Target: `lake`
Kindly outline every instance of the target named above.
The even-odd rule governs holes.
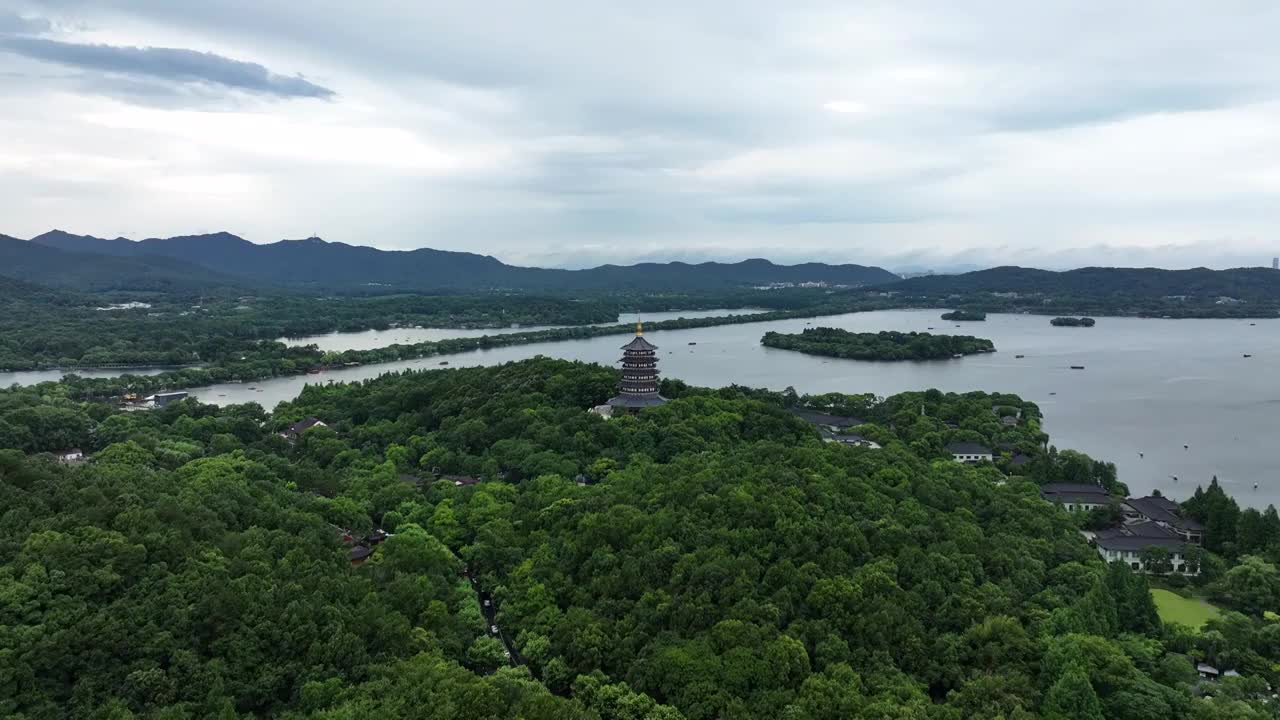
[[[831,392],[891,394],[911,390],[1012,392],[1039,404],[1045,415],[1045,428],[1059,448],[1074,448],[1117,464],[1121,478],[1137,494],[1157,488],[1171,497],[1182,498],[1216,474],[1229,492],[1248,505],[1280,504],[1280,463],[1265,453],[1274,441],[1280,408],[1280,320],[1179,320],[1100,318],[1094,328],[1054,328],[1045,316],[989,315],[986,322],[954,324],[939,320],[940,311],[902,310],[646,333],[659,348],[660,373],[697,385],[721,386],[733,383],[780,390],[790,385],[803,393]],[[496,364],[541,355],[616,365],[626,335],[469,351],[452,355],[337,370],[314,375],[194,389],[191,393],[204,402],[223,404],[254,401],[269,408],[297,396],[306,383],[364,380],[392,370],[434,370],[442,360],[452,367]],[[909,330],[970,334],[993,339],[998,353],[942,361],[885,363],[839,360],[762,347],[758,341],[766,331],[797,332],[810,323],[858,331]],[[0,374],[0,385],[13,381]]]
[[[536,331],[564,327],[555,325],[533,325],[482,329],[408,327],[352,332],[338,332],[302,337],[277,339],[289,346],[316,345],[320,351],[368,350],[385,347],[395,344],[411,344],[428,341]],[[741,309],[720,309],[693,311],[678,311],[645,313],[640,316],[646,323],[683,318],[687,319],[759,313],[768,311],[756,308]],[[620,314],[615,323],[601,323],[596,325],[618,324],[635,322],[637,315],[633,313]]]
[[[62,369],[0,372],[0,388],[6,388],[12,385],[30,385],[46,382],[61,380],[63,376],[73,374],[88,378],[105,378],[116,377],[124,374],[143,375],[155,375],[175,369],[171,367],[144,367],[132,369],[122,368],[60,370]]]

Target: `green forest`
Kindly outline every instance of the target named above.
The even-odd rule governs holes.
[[[951,321],[986,321],[986,312],[970,310],[955,310],[944,313],[940,316],[941,319]]]
[[[305,366],[338,360],[313,350],[304,358],[276,341],[281,338],[398,327],[509,328],[516,326],[564,326],[557,331],[514,333],[520,337],[488,338],[487,343],[535,342],[621,332],[621,325],[607,330],[597,326],[615,324],[621,314],[689,310],[759,308],[761,313],[684,321],[668,321],[673,328],[824,315],[892,307],[886,298],[845,297],[835,301],[824,293],[803,289],[763,293],[737,292],[644,294],[614,293],[575,297],[518,293],[481,293],[468,295],[312,296],[299,294],[210,296],[155,293],[69,294],[0,279],[0,370],[95,367],[104,365],[149,366],[198,366],[227,369],[230,365],[266,362],[276,367],[259,367],[254,378],[290,372],[282,363],[291,359]],[[418,351],[408,348],[344,356],[342,362],[372,362],[438,354],[424,343]],[[129,302],[145,305],[126,309],[101,309]]]
[[[392,374],[360,384],[315,386],[270,414],[254,404],[219,408],[189,401],[129,414],[74,399],[66,386],[0,390],[0,615],[0,716],[19,718],[486,718],[659,720],[737,718],[1226,720],[1271,718],[1265,685],[1279,681],[1280,627],[1265,616],[1280,604],[1280,518],[1240,508],[1214,484],[1187,503],[1215,539],[1200,583],[1230,610],[1200,631],[1160,623],[1144,576],[1103,563],[1077,532],[1081,519],[1039,499],[1038,482],[1093,482],[1124,492],[1112,465],[1050,446],[1035,405],[1010,395],[929,391],[889,397],[695,388],[669,378],[662,384],[668,405],[609,421],[585,412],[614,393],[617,371],[589,364],[539,359],[493,367]],[[790,411],[802,408],[857,416],[880,450],[830,444]],[[997,463],[972,467],[951,461],[943,446],[956,440],[999,448]],[[1239,669],[1243,677],[1217,682],[1211,698],[1194,691],[1196,659]],[[91,456],[85,463],[64,464],[45,453],[76,446]],[[325,422],[291,441],[279,433],[306,416]],[[488,629],[480,598],[493,598],[501,640]],[[353,538],[373,551],[362,564],[351,563]],[[1013,427],[998,421],[1008,411],[1024,419]],[[1014,468],[1014,452],[1033,459]]]
[[[875,333],[857,333],[842,329],[825,327],[805,328],[801,333],[766,332],[760,343],[769,347],[845,359],[883,361],[927,360],[944,359],[965,355],[994,352],[994,345],[990,340],[969,336],[893,331],[883,331]]]

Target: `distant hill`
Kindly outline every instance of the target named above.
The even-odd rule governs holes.
[[[141,255],[136,257],[114,256],[64,250],[57,247],[0,235],[0,275],[25,282],[81,291],[140,290],[174,292],[244,285],[241,280],[169,257]]]
[[[44,286],[18,280],[8,277],[0,276],[0,305],[9,305],[17,303],[56,304],[62,305],[79,303],[79,299],[68,293],[61,292]],[[5,237],[0,234],[0,239]]]
[[[1011,293],[1067,296],[1159,299],[1171,296],[1184,296],[1202,298],[1228,297],[1249,301],[1280,301],[1280,272],[1267,268],[1242,268],[1223,270],[1200,268],[1177,270],[1150,268],[1107,268],[1091,267],[1059,272],[1007,266],[956,275],[939,275],[911,278],[895,283],[892,289],[903,294],[940,297],[978,293]]]
[[[881,268],[856,265],[805,264],[784,267],[759,258],[736,263],[650,263],[628,266],[607,265],[584,270],[559,270],[512,266],[486,255],[430,249],[388,251],[312,238],[258,245],[226,232],[212,234],[134,241],[123,238],[107,239],[76,235],[56,230],[33,238],[30,243],[69,252],[102,254],[122,258],[167,258],[257,283],[337,289],[376,286],[415,290],[440,289],[488,289],[492,288],[585,290],[592,289],[659,290],[719,289],[771,283],[821,282],[855,286],[894,282],[897,276]]]

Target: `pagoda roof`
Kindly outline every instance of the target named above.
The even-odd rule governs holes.
[[[658,349],[656,346],[646,340],[643,336],[637,335],[631,342],[626,345],[622,346],[622,350],[640,350],[649,351]]]
[[[610,399],[607,404],[612,407],[635,408],[651,407],[663,405],[667,402],[667,399],[655,393],[642,396],[633,395],[624,393]]]

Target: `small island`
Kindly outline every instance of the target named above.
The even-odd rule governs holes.
[[[785,333],[767,332],[760,341],[765,346],[810,354],[857,360],[888,361],[924,360],[956,358],[966,355],[994,352],[995,348],[991,340],[971,336],[945,335],[911,332],[884,331],[876,333],[856,333],[841,329],[825,327],[804,329],[801,333]]]
[[[1082,317],[1078,318],[1070,317],[1055,317],[1050,322],[1051,325],[1061,327],[1093,327],[1095,324],[1095,319],[1088,317]]]
[[[940,319],[954,321],[986,321],[986,312],[982,311],[964,310],[956,310],[942,314]]]

